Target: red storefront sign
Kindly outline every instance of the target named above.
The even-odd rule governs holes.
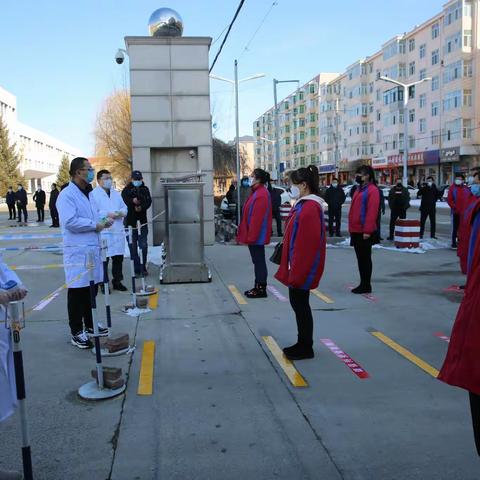
[[[408,158],[408,166],[423,165],[424,163],[424,151],[420,152],[413,152],[409,153]],[[403,165],[403,155],[401,154],[394,155],[388,156],[388,167],[397,167]]]

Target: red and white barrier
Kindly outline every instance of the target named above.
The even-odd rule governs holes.
[[[291,209],[292,208],[290,204],[289,203],[285,203],[280,206],[280,214],[282,221],[286,221],[289,215],[290,215]]]
[[[394,235],[395,246],[398,248],[418,248],[420,244],[420,221],[416,220],[398,219],[395,225],[395,237]]]

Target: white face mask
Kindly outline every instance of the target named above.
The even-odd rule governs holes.
[[[455,184],[458,186],[462,185],[463,181],[460,179],[455,179]]]
[[[113,179],[107,179],[103,181],[103,187],[106,189],[110,190],[112,186],[113,181],[111,180]]]
[[[300,190],[296,185],[292,185],[290,188],[289,196],[293,199],[298,199],[300,196]]]
[[[427,185],[431,187],[433,184],[433,182],[432,181],[428,181],[427,184]]]
[[[333,182],[332,185],[334,187],[338,187],[338,183],[337,182]]]

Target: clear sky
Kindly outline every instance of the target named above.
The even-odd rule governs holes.
[[[0,85],[17,96],[18,110],[21,121],[51,134],[88,154],[93,153],[93,128],[96,115],[103,98],[113,90],[128,84],[128,66],[119,66],[113,61],[117,48],[124,47],[124,35],[147,35],[147,24],[150,14],[159,7],[172,7],[181,14],[185,23],[184,35],[218,37],[234,14],[238,0],[121,0],[0,0]],[[443,0],[401,0],[396,2],[380,0],[279,0],[246,51],[246,47],[274,0],[246,0],[242,10],[213,73],[233,79],[233,60],[239,58],[239,78],[263,72],[268,77],[243,84],[240,90],[240,135],[252,134],[252,122],[273,104],[272,79],[295,78],[305,82],[320,72],[341,72],[351,63],[378,50],[383,43],[395,35],[409,30],[441,11]],[[212,80],[212,113],[217,126],[216,136],[227,140],[235,137],[232,88],[226,83]],[[289,93],[290,86],[282,86],[279,95],[283,97]],[[211,48],[212,61],[220,44],[220,39]]]

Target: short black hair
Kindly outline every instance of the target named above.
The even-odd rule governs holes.
[[[97,181],[101,179],[104,174],[111,174],[110,171],[106,170],[107,169],[104,169],[100,170],[97,174],[96,179],[97,177]]]
[[[374,170],[373,169],[370,165],[361,165],[361,166],[357,168],[356,173],[362,175],[368,175],[369,177],[369,181],[376,183],[375,174]]]
[[[58,185],[56,183],[52,183],[52,187],[56,187]]]
[[[70,176],[73,177],[75,176],[76,172],[82,168],[85,162],[88,162],[88,159],[83,157],[75,157],[71,162],[69,172]]]
[[[433,182],[434,178],[432,176],[428,176],[426,180],[427,180],[427,181],[431,179]]]
[[[335,177],[331,180],[333,181],[331,182],[336,181],[338,182],[338,178]]]
[[[10,189],[13,189],[13,187],[11,186],[7,187]]]
[[[465,180],[465,178],[464,174],[460,173],[456,173],[455,176],[455,178],[462,178],[462,180]]]

